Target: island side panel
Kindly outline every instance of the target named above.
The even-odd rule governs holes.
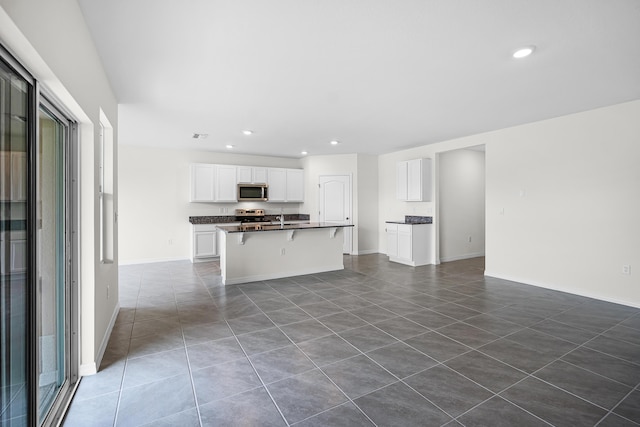
[[[277,231],[234,233],[222,233],[220,260],[222,278],[225,285],[272,279],[344,269],[342,249],[343,249],[343,228],[339,227],[335,229],[327,228],[294,230],[291,241],[289,237],[291,232],[287,230]]]

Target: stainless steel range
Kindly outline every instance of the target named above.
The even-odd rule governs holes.
[[[268,223],[271,221],[265,217],[265,213],[264,209],[235,209],[235,220],[239,221],[243,224],[250,223]]]

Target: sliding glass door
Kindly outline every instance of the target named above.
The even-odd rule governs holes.
[[[75,125],[37,91],[37,83],[29,80],[28,75],[0,59],[0,205],[1,223],[0,260],[0,306],[2,323],[0,329],[0,381],[1,405],[0,426],[36,426],[57,424],[77,377],[76,296],[72,283],[74,264],[72,255],[73,195],[71,180],[71,143]]]
[[[30,387],[29,353],[31,349],[30,332],[30,288],[29,253],[32,246],[28,238],[30,205],[28,187],[27,153],[32,129],[28,124],[33,123],[31,104],[33,96],[33,85],[0,60],[0,309],[1,313],[0,340],[0,382],[1,404],[0,426],[21,426],[27,424]]]
[[[38,137],[36,163],[37,168],[36,201],[37,205],[35,231],[37,256],[35,270],[38,284],[37,317],[38,361],[38,418],[43,421],[53,407],[57,397],[62,390],[69,376],[68,344],[70,340],[68,324],[68,314],[70,298],[69,273],[67,267],[69,263],[66,229],[67,197],[65,189],[66,177],[65,153],[69,134],[69,122],[50,105],[42,103],[39,110]]]

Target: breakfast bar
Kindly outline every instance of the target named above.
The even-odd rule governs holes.
[[[344,269],[343,258],[343,228],[354,226],[338,224],[313,222],[309,223],[274,225],[252,224],[225,226],[216,226],[220,232],[220,265],[223,284],[227,285],[339,270]]]

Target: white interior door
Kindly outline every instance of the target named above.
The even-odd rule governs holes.
[[[321,175],[319,178],[319,198],[319,221],[340,224],[353,224],[352,215],[352,202],[351,179],[351,175]],[[344,228],[344,236],[343,253],[352,254],[352,243],[353,227]]]

